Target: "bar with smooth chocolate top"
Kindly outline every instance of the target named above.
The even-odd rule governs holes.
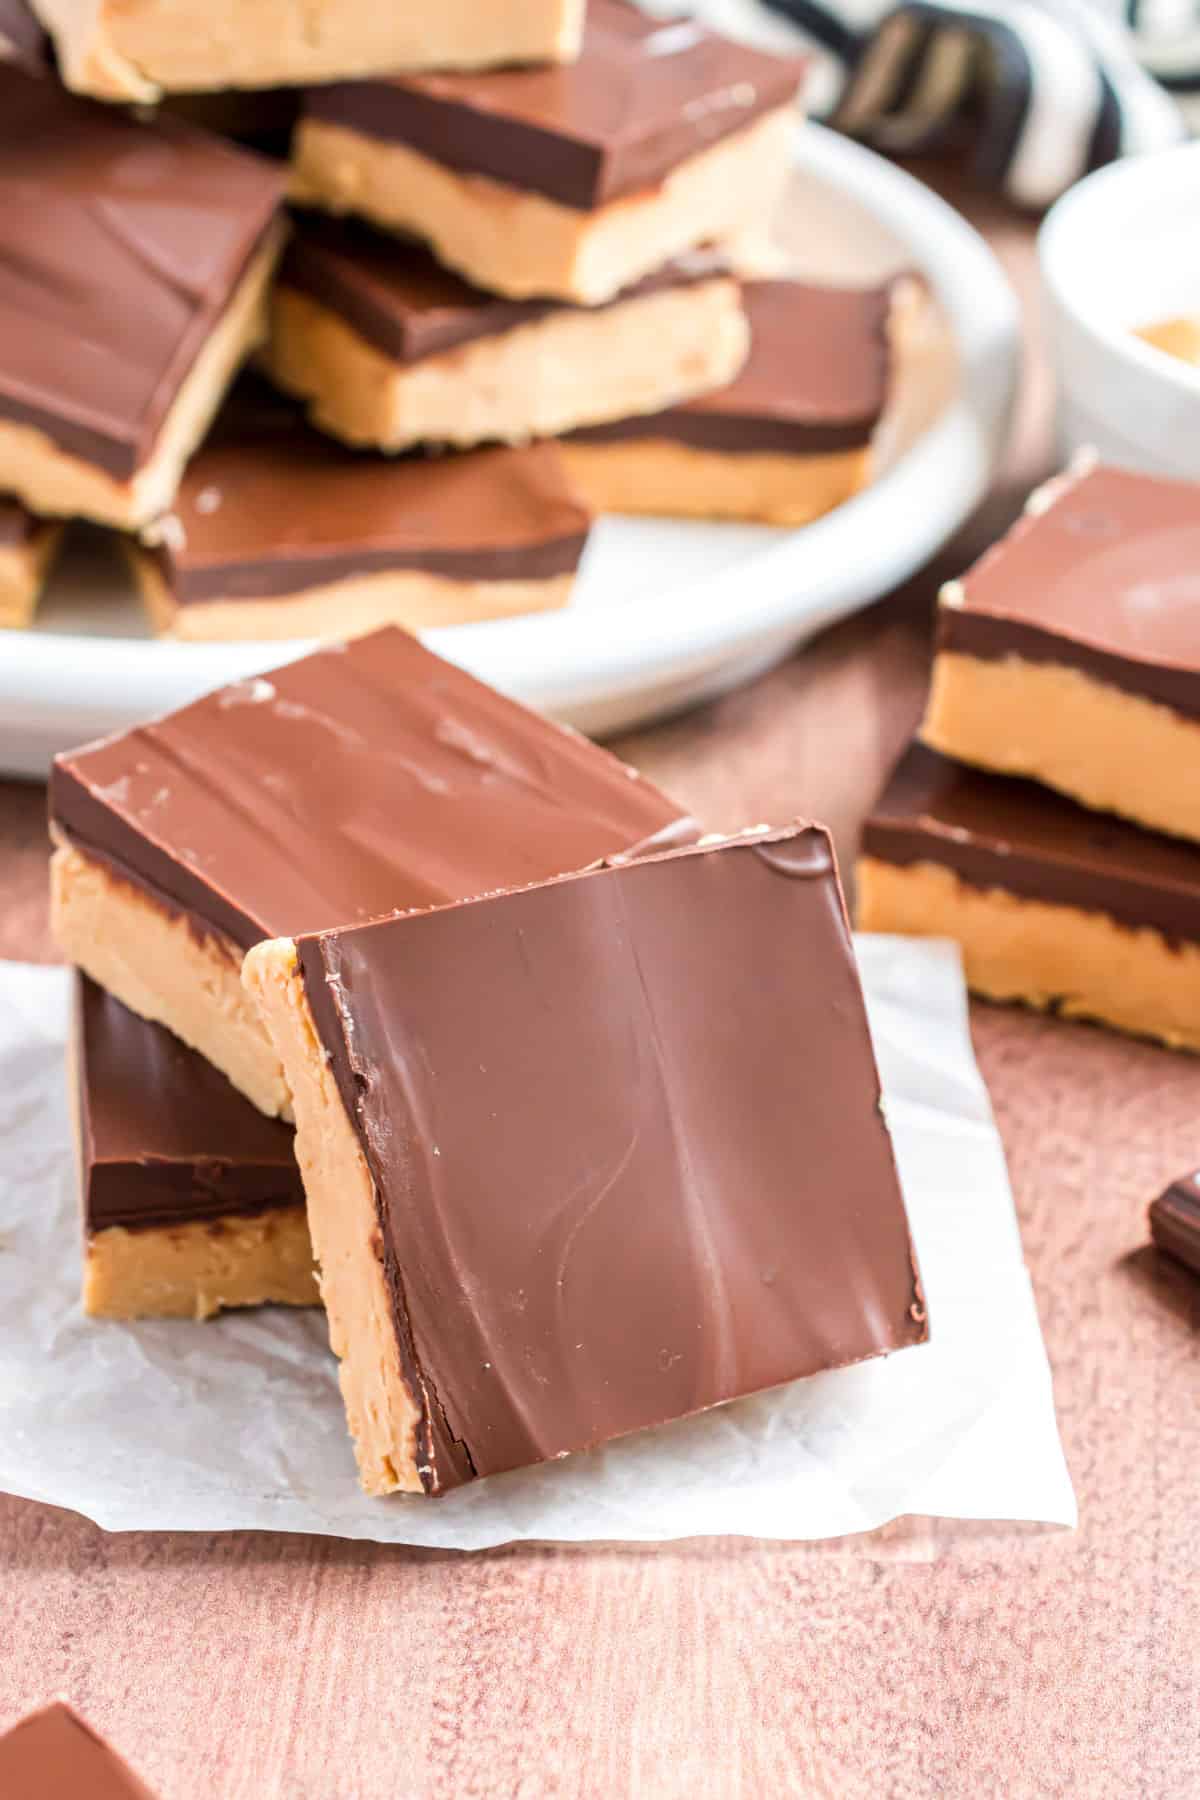
[[[565,606],[587,541],[591,517],[570,486],[553,444],[477,450],[461,457],[386,459],[349,450],[308,429],[292,409],[274,402],[275,414],[220,429],[187,466],[171,517],[155,548],[131,551],[137,579],[152,622],[163,636],[192,639],[346,638],[393,623],[414,630]]]
[[[0,66],[0,101],[5,115],[5,150],[0,165],[0,201],[4,254],[0,267],[0,483],[40,514],[85,516],[122,527],[139,525],[169,507],[184,462],[202,435],[240,361],[266,333],[265,292],[283,237],[276,215],[283,182],[275,166],[166,118],[146,123],[65,95],[54,82],[34,80]]]
[[[892,284],[866,290],[820,287],[789,279],[746,281],[742,300],[750,327],[750,355],[738,375],[724,388],[660,413],[595,426],[571,434],[563,448],[573,478],[598,510],[741,518],[791,525],[807,522],[851,495],[869,478],[871,443],[887,401],[891,366],[889,331],[895,289]]]
[[[440,260],[486,288],[517,297],[548,295],[594,303],[608,298],[685,248],[743,233],[767,221],[784,179],[790,112],[805,65],[723,40],[692,20],[655,21],[624,0],[590,0],[580,60],[565,67],[508,69],[480,74],[413,75],[310,89],[295,146],[297,197],[332,210],[355,212],[388,229],[409,231],[429,240]]]
[[[497,694],[431,653],[405,632],[390,628],[222,689],[174,714],[56,759],[50,780],[51,829],[60,846],[53,863],[53,923],[63,953],[136,1012],[169,1025],[269,1113],[287,1109],[281,1072],[239,978],[243,952],[263,938],[298,935],[544,879],[652,841],[689,841],[697,829],[684,812],[610,754]]]
[[[118,1754],[65,1704],[59,1701],[27,1716],[0,1737],[0,1793],[8,1800],[156,1800],[150,1791]]]
[[[337,0],[183,0],[37,0],[56,38],[60,66],[68,85],[107,100],[154,102],[164,95],[262,90],[307,83],[381,76],[402,69],[484,68],[501,65],[569,60],[578,53],[585,0]]]
[[[202,1057],[159,1024],[149,1024],[83,976],[76,976],[76,1095],[85,1251],[82,1309],[96,1318],[210,1318],[224,1307],[253,1307],[271,1301],[308,1308],[319,1303],[302,1185],[288,1125],[264,1117]]]
[[[1000,772],[1032,776],[1097,809],[1116,812],[1147,826],[1200,840],[1200,486],[1087,463],[1042,488],[1019,523],[964,576],[942,590],[934,680],[922,738],[943,752]]]
[[[509,300],[484,292],[439,266],[424,247],[359,225],[309,214],[302,219],[285,255],[272,304],[272,333],[264,364],[278,385],[308,401],[314,423],[350,443],[397,450],[419,443],[519,442],[639,411],[653,411],[722,385],[734,376],[747,355],[748,333],[737,282],[724,258],[712,251],[687,252],[598,308],[540,300]]]
[[[821,827],[801,826],[603,866],[549,883],[352,929],[257,946],[244,971],[282,1056],[295,1097],[298,1153],[360,1474],[367,1490],[442,1493],[472,1479],[563,1456],[778,1384],[924,1341],[927,1327],[830,841]]]
[[[1200,849],[1087,809],[1033,782],[985,773],[916,744],[907,751],[864,830],[858,880],[860,926],[865,930],[952,937],[963,947],[968,983],[983,995],[1100,1021],[1180,1047],[1200,1051]]]
[[[37,519],[17,501],[0,495],[0,627],[18,628],[30,624],[61,537],[61,528],[57,522]]]
[[[302,1188],[290,1127],[262,1115],[208,1062],[162,1026],[143,1020],[85,977],[77,977],[74,1043],[77,1117],[85,1247],[83,1301],[87,1314],[128,1319],[149,1316],[208,1317],[225,1307],[277,1302],[307,1306],[318,1301]]]
[[[1156,1246],[1200,1275],[1200,1171],[1175,1181],[1149,1207],[1149,1221],[1152,1240]]]

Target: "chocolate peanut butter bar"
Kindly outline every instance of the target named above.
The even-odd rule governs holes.
[[[820,827],[802,826],[604,866],[539,886],[349,929],[256,946],[244,975],[261,1006],[296,1098],[297,1147],[351,1430],[366,1491],[438,1494],[474,1479],[574,1452],[790,1380],[922,1342],[928,1332],[829,837]]]
[[[0,104],[4,112],[4,151],[0,168],[0,488],[14,493],[40,515],[80,515],[125,528],[141,525],[170,506],[185,461],[200,440],[239,363],[266,334],[266,288],[283,241],[277,211],[283,181],[275,166],[166,118],[149,124],[66,95],[52,81],[32,79],[0,65]]]
[[[858,914],[863,930],[955,938],[962,947],[968,984],[983,995],[1104,1023],[1181,1048],[1200,1051],[1200,848],[1088,810],[1034,782],[985,773],[916,744],[908,750],[865,828],[858,872]]]
[[[223,1308],[275,1302],[304,1305],[319,1303],[300,1177],[289,1126],[263,1116],[215,1068],[161,1025],[148,1023],[84,977],[77,977],[74,1045],[77,1117],[85,1247],[83,1301],[87,1314],[125,1319],[153,1316],[206,1318]]]
[[[404,68],[475,68],[498,64],[563,60],[578,54],[584,0],[519,0],[515,5],[486,0],[408,0],[374,5],[355,0],[254,0],[251,6],[235,0],[33,0],[41,17],[54,34],[64,77],[72,87],[105,99],[152,100],[164,92],[257,89],[386,74]]]
[[[277,384],[308,401],[314,423],[350,443],[396,450],[424,442],[470,445],[550,436],[592,422],[660,409],[729,382],[745,360],[749,340],[738,284],[719,255],[689,252],[599,308],[503,299],[484,293],[438,265],[423,247],[354,224],[308,216],[290,242],[274,294],[266,367]]]
[[[506,616],[566,605],[587,540],[591,516],[574,494],[554,445],[483,449],[461,456],[391,460],[355,453],[309,430],[290,408],[219,431],[188,465],[171,516],[157,533],[155,546],[131,550],[137,580],[154,628],[167,637],[194,639],[347,638],[391,623],[418,629]]]
[[[512,297],[550,297],[592,304],[603,302],[689,247],[743,236],[768,221],[787,174],[792,107],[804,65],[730,43],[689,20],[653,21],[625,0],[590,0],[579,62],[563,68],[407,76],[311,89],[294,144],[296,198],[426,239],[441,261],[481,287]]]
[[[961,579],[942,590],[933,685],[922,737],[933,747],[986,768],[1033,777],[1095,808],[1116,812],[1152,828],[1200,840],[1200,486],[1086,463],[1037,492],[1020,522]]]
[[[264,938],[294,936],[543,879],[660,838],[688,842],[696,827],[681,810],[613,756],[479,684],[398,629],[389,628],[222,689],[166,717],[55,759],[51,780],[53,924],[64,954],[136,1013],[169,1026],[267,1113],[286,1113],[289,1102],[279,1063],[239,976],[245,951]]]
[[[9,1800],[156,1800],[134,1771],[69,1707],[59,1701],[27,1717],[0,1737],[0,1792]]]
[[[61,536],[61,527],[55,522],[37,519],[15,500],[0,495],[0,627],[20,627],[30,624]]]
[[[751,520],[791,526],[807,523],[848,498],[870,480],[872,440],[887,401],[891,361],[889,327],[895,290],[891,285],[866,291],[816,287],[790,279],[746,282],[742,297],[750,327],[750,355],[731,385],[663,412],[595,426],[573,433],[562,446],[574,481],[597,510]]]
[[[1149,1220],[1152,1240],[1155,1245],[1200,1275],[1200,1172],[1194,1172],[1172,1183],[1149,1207]]]

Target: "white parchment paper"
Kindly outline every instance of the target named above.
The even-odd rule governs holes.
[[[1074,1524],[1075,1503],[1057,1432],[1047,1361],[1022,1256],[1002,1151],[970,1046],[961,972],[952,946],[868,937],[857,942],[886,1100],[931,1316],[932,1341],[888,1359],[817,1377],[542,1469],[492,1478],[440,1500],[366,1498],[358,1489],[322,1315],[267,1308],[206,1323],[155,1322],[129,1326],[85,1319],[80,1311],[77,1203],[63,1063],[69,980],[63,971],[0,963],[0,1489],[81,1512],[110,1530],[267,1528],[470,1550],[517,1540],[659,1540],[713,1533],[802,1540],[862,1531],[904,1514]]]

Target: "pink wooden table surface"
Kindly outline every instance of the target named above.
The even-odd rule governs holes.
[[[1200,1159],[1200,1063],[1090,1030],[977,1006],[973,1030],[1007,1150],[1083,1518],[1077,1533],[909,1521],[867,1538],[811,1547],[721,1540],[654,1549],[514,1549],[470,1558],[282,1536],[108,1536],[72,1514],[0,1498],[0,1729],[55,1694],[69,1698],[169,1800],[367,1800],[385,1796],[828,1796],[832,1799],[1200,1796],[1200,1286],[1145,1250],[1144,1205],[1167,1179]],[[921,706],[932,576],[822,641],[750,689],[682,721],[625,740],[623,751],[716,827],[807,812],[831,821],[848,856],[859,819]],[[0,955],[47,959],[42,792],[0,783]],[[944,565],[961,565],[1047,465],[1046,386],[1035,357],[1022,424],[1000,495]],[[1011,217],[974,201],[970,206],[1031,296],[1031,233]]]

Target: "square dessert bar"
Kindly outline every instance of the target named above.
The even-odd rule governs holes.
[[[84,977],[77,977],[74,1037],[76,1114],[84,1232],[83,1310],[92,1315],[126,1319],[151,1316],[206,1318],[226,1307],[278,1302],[307,1306],[319,1302],[301,1182],[290,1127],[257,1111],[216,1069],[162,1026],[145,1021]]]
[[[398,0],[388,5],[365,0],[233,0],[33,0],[39,14],[54,34],[64,78],[71,86],[104,99],[152,101],[164,92],[256,89],[384,74],[407,68],[454,68],[567,59],[578,53],[585,0]]]
[[[366,1490],[438,1494],[475,1478],[555,1458],[818,1371],[842,1366],[923,1341],[928,1331],[831,846],[822,828],[806,826],[611,864],[540,886],[352,929],[259,945],[247,959],[244,978],[260,1003],[295,1097],[298,1153],[351,1432]]]
[[[224,688],[170,715],[56,759],[51,775],[52,903],[55,933],[66,957],[141,1016],[166,1024],[268,1113],[286,1112],[289,1102],[279,1063],[239,977],[244,952],[263,938],[294,936],[547,878],[651,841],[689,841],[697,828],[680,809],[610,754],[504,698],[427,651],[404,631],[389,628]]]
[[[982,772],[914,744],[902,760],[864,831],[858,874],[858,918],[862,930],[955,938],[963,949],[967,980],[974,990],[995,1000],[1016,1000],[1066,1016],[1092,1019],[1178,1047],[1200,1052],[1200,848],[1088,810],[1036,783]]]
[[[752,520],[790,526],[807,523],[848,498],[870,480],[873,437],[887,401],[891,366],[891,324],[896,285],[861,291],[819,287],[788,279],[748,281],[742,293],[750,330],[750,353],[730,385],[672,409],[576,431],[562,446],[572,478],[597,510]]]
[[[998,772],[1034,777],[1095,808],[1119,813],[1149,827],[1200,840],[1200,486],[1098,466],[1089,459],[1035,494],[1021,521],[962,578],[942,590],[933,683],[922,738],[935,749]]]
[[[61,538],[61,527],[55,522],[37,519],[15,500],[0,496],[0,627],[23,627],[32,621],[52,560]]]
[[[565,606],[588,538],[592,518],[570,487],[555,445],[481,449],[463,456],[387,460],[349,450],[308,429],[297,411],[269,395],[269,410],[238,419],[237,405],[185,470],[172,514],[150,545],[129,548],[136,578],[152,623],[162,636],[191,639],[347,638],[392,623],[414,630]]]
[[[440,260],[482,287],[514,297],[551,297],[591,304],[605,301],[687,248],[746,235],[767,222],[787,177],[792,108],[804,65],[730,43],[691,21],[655,21],[624,0],[590,0],[579,62],[563,68],[503,70],[481,75],[435,74],[311,89],[294,145],[295,198],[425,238]]]
[[[63,1703],[58,1702],[26,1717],[0,1737],[0,1793],[8,1800],[156,1800],[152,1793],[112,1748]]]
[[[438,265],[423,247],[348,222],[307,216],[289,245],[273,298],[267,369],[277,384],[308,401],[314,423],[350,443],[397,450],[422,442],[468,445],[549,436],[592,422],[659,409],[729,382],[745,360],[749,339],[738,283],[719,255],[688,252],[599,308],[503,299],[483,292]]]
[[[1149,1221],[1152,1241],[1158,1248],[1200,1275],[1200,1170],[1174,1181],[1149,1207]]]
[[[149,123],[67,96],[53,81],[33,79],[0,66],[0,103],[4,116],[4,149],[0,164],[0,211],[5,255],[0,263],[0,490],[9,490],[41,515],[77,514],[117,526],[136,528],[169,507],[185,462],[203,435],[239,363],[267,334],[266,291],[282,242],[280,174],[263,159],[163,118]]]

